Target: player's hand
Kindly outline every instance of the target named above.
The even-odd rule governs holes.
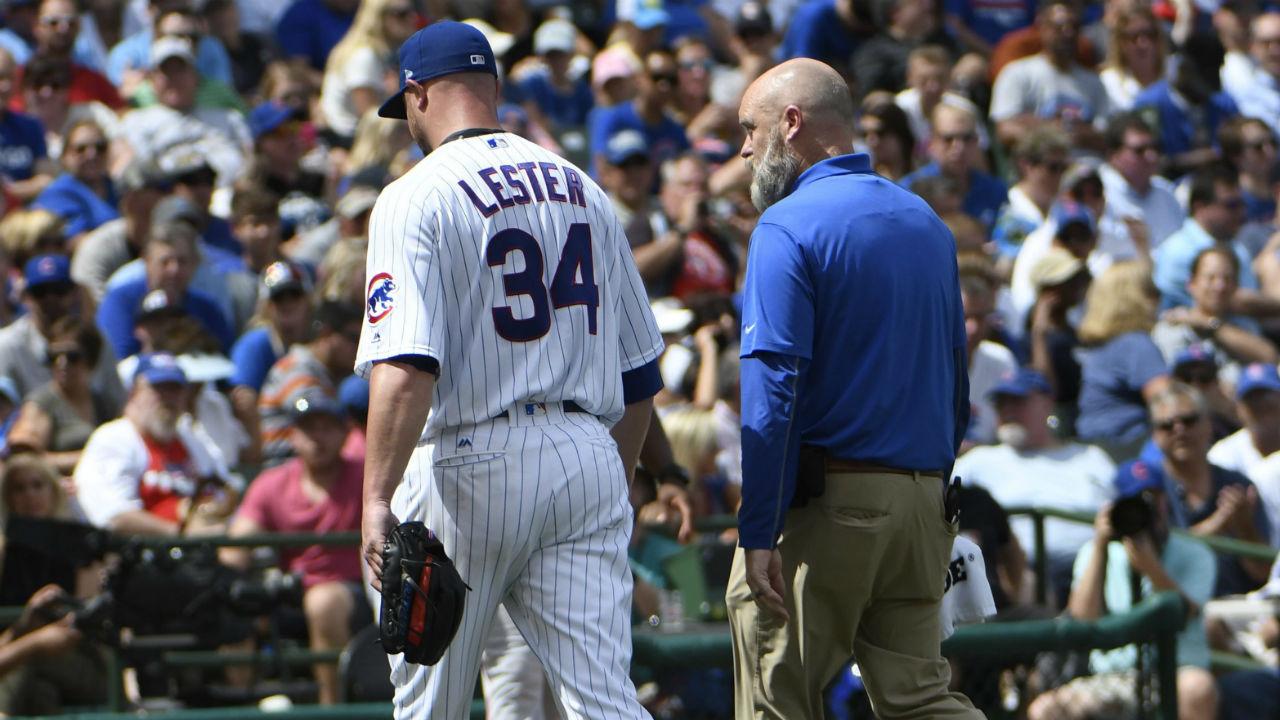
[[[686,544],[692,540],[694,536],[693,512],[687,488],[675,483],[659,483],[657,491],[657,501],[667,508],[669,512],[678,514],[680,525],[677,534],[677,538],[680,543]]]
[[[362,517],[362,526],[361,531],[363,556],[372,574],[371,584],[376,590],[381,591],[382,556],[384,544],[389,533],[399,522],[385,501],[365,502]]]
[[[785,593],[781,570],[781,556],[777,549],[746,549],[745,555],[746,579],[754,600],[761,608],[777,616],[784,622],[789,621],[789,614],[786,609],[784,598]]]

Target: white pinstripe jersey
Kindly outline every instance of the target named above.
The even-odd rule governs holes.
[[[627,241],[606,195],[585,172],[560,157],[511,133],[497,133],[444,143],[381,193],[372,214],[369,232],[366,315],[355,370],[366,378],[374,362],[402,355],[428,355],[440,361],[440,372],[425,433],[429,437],[444,429],[487,420],[524,401],[573,401],[612,425],[623,413],[621,374],[657,359],[663,346]]]

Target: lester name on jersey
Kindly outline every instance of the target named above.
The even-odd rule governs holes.
[[[374,362],[405,355],[428,356],[440,364],[426,436],[445,428],[487,421],[523,401],[572,401],[611,425],[623,415],[623,374],[654,362],[663,347],[625,236],[603,191],[580,169],[527,140],[508,133],[496,132],[446,142],[382,192],[371,218],[368,263],[367,314],[356,371],[367,377]]]

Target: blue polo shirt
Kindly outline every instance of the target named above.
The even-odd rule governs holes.
[[[276,39],[283,58],[304,57],[314,69],[323,70],[329,54],[346,33],[354,19],[354,14],[340,14],[321,0],[296,0],[282,15],[276,26]]]
[[[977,170],[971,170],[969,174],[969,187],[962,204],[963,212],[981,222],[990,234],[1000,211],[1007,201],[1008,189],[1006,184],[994,176]],[[916,180],[928,177],[935,177],[941,174],[941,169],[937,162],[933,162],[904,177],[900,181],[903,187],[910,189]]]
[[[953,237],[923,200],[873,172],[866,153],[830,158],[806,170],[797,180],[791,194],[764,212],[751,238],[742,314],[741,358],[743,485],[738,534],[743,548],[773,548],[795,491],[798,452],[801,444],[824,447],[831,456],[913,470],[950,470],[969,415],[964,325]]]
[[[17,181],[30,179],[33,175],[36,162],[48,156],[43,127],[40,121],[32,116],[0,108],[0,173],[11,180]]]
[[[36,197],[32,206],[50,211],[64,220],[66,236],[72,237],[92,230],[103,224],[119,217],[118,202],[114,188],[109,185],[108,198],[101,198],[89,187],[69,173],[64,173],[54,180]]]
[[[838,69],[848,69],[851,59],[859,44],[859,39],[843,22],[837,13],[835,0],[811,0],[796,8],[777,52],[779,61],[801,57],[812,58],[832,65]]]
[[[98,309],[96,319],[98,328],[119,361],[140,352],[141,347],[134,333],[136,317],[143,299],[149,291],[145,278],[108,288]],[[229,351],[235,339],[235,332],[215,300],[201,292],[189,289],[182,301],[182,308],[200,323],[219,343],[224,353]]]
[[[230,358],[235,367],[229,382],[233,386],[247,386],[256,392],[260,391],[270,369],[281,356],[276,350],[268,328],[260,327],[245,332],[235,343],[231,351]]]

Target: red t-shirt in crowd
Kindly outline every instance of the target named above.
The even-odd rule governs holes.
[[[361,464],[348,459],[341,460],[342,468],[339,478],[326,497],[317,501],[307,496],[302,487],[303,463],[296,458],[263,472],[251,483],[237,513],[269,532],[311,532],[322,533],[359,530],[361,524],[363,469]],[[286,548],[281,551],[282,564],[287,571],[302,573],[304,588],[331,581],[357,581],[361,579],[358,546],[311,546],[303,548]]]
[[[90,68],[78,65],[73,65],[68,101],[72,105],[94,101],[99,102],[114,110],[119,110],[125,107],[125,103],[112,83],[103,75]],[[15,92],[9,102],[10,109],[25,113],[25,98],[23,92]],[[14,87],[22,88],[22,67],[15,70]]]

